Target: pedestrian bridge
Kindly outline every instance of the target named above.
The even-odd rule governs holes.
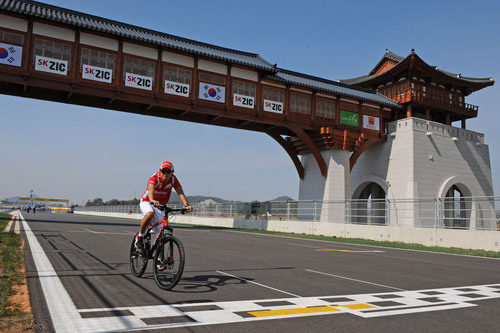
[[[338,149],[354,152],[350,158],[351,168],[364,149],[376,142],[385,140],[385,125],[391,117],[391,110],[400,107],[398,103],[374,91],[283,69],[265,60],[257,54],[220,47],[49,5],[27,0],[0,0],[0,93],[10,95],[94,107],[266,133],[278,142],[286,151],[294,163],[300,177],[304,178],[304,168],[297,155],[311,152],[323,176],[327,175],[327,167],[321,154],[321,150]]]

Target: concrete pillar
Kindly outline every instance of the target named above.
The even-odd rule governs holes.
[[[476,230],[477,222],[477,215],[476,217],[477,211],[477,204],[476,202],[472,202],[470,216],[469,229],[472,230]]]
[[[344,150],[327,150],[321,152],[328,169],[326,178],[321,175],[319,168],[312,154],[304,154],[302,157],[302,162],[304,166],[304,179],[300,181],[299,190],[299,201],[310,201],[309,203],[303,202],[299,204],[299,219],[305,219],[312,220],[314,208],[314,201],[323,202],[324,205],[316,204],[317,209],[321,209],[320,221],[325,222],[345,223],[346,209],[345,200],[350,198],[350,175],[349,152]]]

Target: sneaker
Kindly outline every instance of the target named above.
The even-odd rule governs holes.
[[[157,265],[157,269],[158,271],[162,271],[166,269],[166,266],[164,262],[160,260],[158,260],[159,264]]]
[[[140,252],[144,251],[144,244],[143,237],[136,236],[135,240],[135,244],[134,244],[137,250],[142,251]]]

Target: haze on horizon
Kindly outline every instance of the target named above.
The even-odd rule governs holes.
[[[293,164],[283,149],[265,134],[112,111],[0,95],[0,154],[2,161],[0,172],[0,199],[21,195],[29,195],[30,190],[43,197],[67,198],[79,204],[95,198],[126,200],[143,195],[148,177],[157,170],[162,160],[171,160],[187,195],[206,195],[232,200],[268,200],[281,196],[298,197],[299,179]],[[283,68],[334,80],[364,75],[378,62],[386,48],[405,57],[413,47],[419,56],[430,65],[466,76],[500,78],[500,46],[498,42],[500,3],[488,1],[426,1],[394,4],[357,1],[346,3],[282,1],[269,2],[257,1],[243,5],[230,1],[194,2],[151,2],[147,9],[144,2],[111,0],[103,1],[50,0],[43,2],[204,42],[259,54],[266,60]],[[465,102],[480,106],[478,118],[467,121],[467,129],[485,133],[485,142],[489,144],[495,194],[500,194],[500,140],[498,103],[500,90],[498,81],[494,86],[472,94]]]

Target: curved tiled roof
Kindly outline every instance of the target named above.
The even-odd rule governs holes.
[[[449,76],[461,79],[467,81],[475,83],[482,83],[486,82],[493,81],[492,77],[486,78],[475,78],[462,76],[461,74],[449,72],[439,68],[437,66],[433,66],[435,69]]]
[[[244,65],[266,71],[273,71],[273,65],[262,58],[257,54],[245,52],[217,46],[188,39],[111,20],[63,8],[29,0],[0,0],[0,9],[12,12],[40,18],[56,22],[60,22],[82,28],[111,34],[116,36],[128,38],[144,42],[167,47],[200,55]]]
[[[366,75],[362,76],[349,79],[345,79],[339,80],[339,82],[350,85],[355,85],[369,80],[370,79],[377,77],[379,75]]]
[[[374,67],[370,73],[368,74],[371,75],[373,74],[378,67],[382,64],[385,59],[388,59],[394,61],[398,63],[402,62],[405,58],[394,53],[393,53],[387,49],[384,55],[380,60]]]
[[[393,60],[397,62],[400,62],[404,60],[406,58],[392,52],[387,49],[386,50],[386,54],[385,52],[384,58],[389,58],[387,59]]]
[[[429,66],[442,73],[453,78],[461,80],[472,83],[487,84],[494,82],[491,77],[487,78],[475,78],[462,76],[461,74],[449,72],[441,69],[436,66]],[[409,56],[403,57],[392,52],[386,49],[385,53],[381,60],[377,64],[370,73],[371,73],[386,59],[388,59],[396,62],[399,64],[408,58],[411,54],[415,54],[413,49],[412,52]],[[338,80],[340,82],[353,85],[368,81],[372,79],[377,77],[385,72],[373,75],[370,74],[362,76],[349,79]],[[389,71],[393,69],[391,68]]]
[[[268,77],[274,80],[286,83],[292,83],[306,88],[328,92],[358,99],[365,101],[370,101],[391,107],[400,107],[400,105],[395,101],[375,91],[363,88],[350,86],[346,84],[315,77],[279,68],[278,71],[275,75]]]
[[[258,54],[235,50],[184,38],[108,19],[30,0],[0,0],[0,10],[66,24],[81,28],[97,31],[121,37],[170,48],[246,66],[261,70],[270,75],[269,78],[279,81],[323,91],[381,104],[391,107],[399,107],[398,103],[374,91],[357,87],[282,69],[277,70],[276,66],[262,58]]]

